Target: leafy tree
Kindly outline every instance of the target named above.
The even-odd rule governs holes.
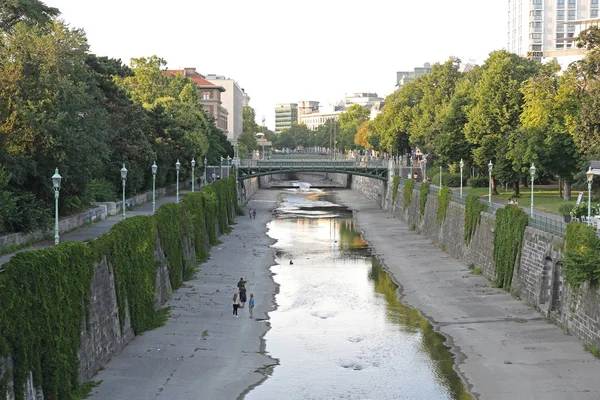
[[[368,139],[372,132],[371,125],[371,120],[367,120],[360,124],[357,130],[355,137],[355,144],[360,147],[370,150],[371,146],[368,141]]]
[[[3,0],[0,4],[0,30],[7,32],[11,31],[15,26],[19,22],[32,26],[37,24],[44,25],[49,24],[52,18],[61,14],[57,8],[47,6],[42,2],[38,0]]]
[[[345,150],[349,150],[355,147],[355,138],[359,126],[370,118],[370,110],[357,104],[353,104],[344,112],[339,115],[338,121],[340,129],[338,143],[338,147]]]

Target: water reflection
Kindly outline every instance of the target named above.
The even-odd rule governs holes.
[[[471,399],[453,368],[453,358],[443,344],[444,340],[417,312],[397,301],[396,286],[378,262],[369,255],[368,246],[362,239],[350,212],[338,206],[328,192],[299,193],[295,191],[286,194],[274,220],[269,224],[269,235],[276,239],[277,264],[271,268],[280,291],[276,298],[278,309],[270,314],[271,329],[266,336],[267,351],[281,362],[270,378],[247,394],[246,399]],[[325,216],[315,218],[315,208],[326,212]]]

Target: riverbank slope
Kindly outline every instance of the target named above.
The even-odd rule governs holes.
[[[266,225],[271,219],[271,210],[277,206],[278,191],[262,190],[254,195],[247,206],[257,210],[256,220],[251,220],[246,216],[239,216],[232,232],[219,238],[223,242],[211,249],[211,257],[199,267],[195,277],[174,293],[166,305],[171,308],[171,315],[165,326],[138,336],[93,379],[102,382],[93,392],[92,399],[130,400],[139,399],[235,399],[250,387],[265,379],[265,374],[277,361],[264,355],[263,337],[268,329],[267,314],[274,306],[275,285],[269,268],[273,263],[272,240],[266,234]],[[240,277],[247,277],[248,296],[254,292],[256,304],[254,319],[250,319],[247,307],[240,309],[238,319],[232,316],[232,297]]]
[[[475,398],[501,400],[536,399],[555,400],[600,398],[600,362],[584,350],[582,345],[574,338],[563,333],[561,329],[549,323],[537,312],[505,291],[497,289],[483,277],[470,274],[466,265],[448,255],[428,239],[411,231],[406,223],[393,217],[370,200],[353,191],[345,190],[336,192],[339,201],[353,210],[358,223],[376,255],[384,264],[401,288],[401,301],[418,310],[426,317],[449,339],[447,343],[457,358],[457,369],[465,380]]]

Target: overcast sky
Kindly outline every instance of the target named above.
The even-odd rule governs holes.
[[[396,71],[409,70],[426,62],[442,62],[455,55],[464,61],[473,59],[481,63],[491,51],[504,48],[506,40],[507,14],[507,0],[388,0],[368,1],[346,0],[306,0],[295,2],[283,0],[217,0],[213,1],[181,0],[43,0],[47,5],[59,8],[63,19],[73,27],[85,29],[92,53],[121,59],[127,65],[132,57],[157,55],[167,60],[169,68],[196,67],[201,74],[219,74],[235,79],[251,98],[250,105],[256,109],[258,123],[264,115],[269,128],[274,129],[274,103],[314,100],[327,104],[343,99],[346,93],[375,92],[384,97],[394,90]]]

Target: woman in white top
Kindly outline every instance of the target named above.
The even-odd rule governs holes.
[[[233,314],[236,318],[238,316],[238,312],[239,302],[239,295],[237,291],[236,294],[235,292],[232,299],[233,309]]]

